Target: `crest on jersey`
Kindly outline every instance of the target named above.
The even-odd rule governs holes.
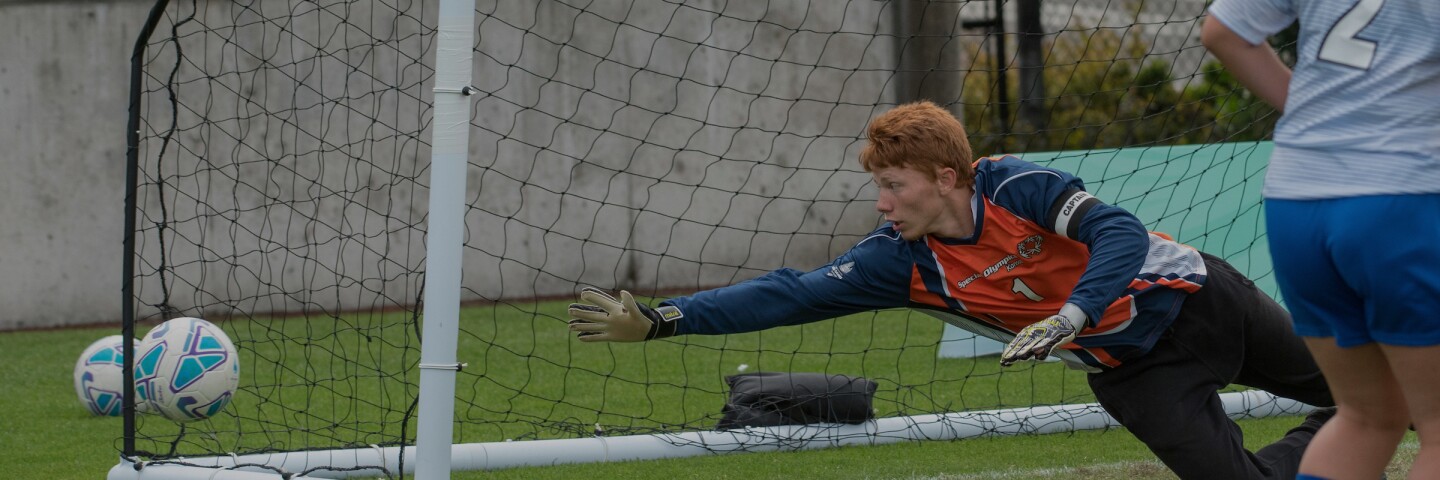
[[[1023,258],[1028,259],[1042,252],[1043,237],[1039,235],[1033,235],[1024,239],[1017,244],[1017,253]]]
[[[838,279],[843,279],[844,276],[853,270],[854,266],[854,262],[847,262],[842,264],[830,266],[829,270],[826,274],[826,276]]]

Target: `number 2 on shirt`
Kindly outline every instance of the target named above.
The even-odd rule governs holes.
[[[1356,36],[1370,24],[1384,4],[1385,0],[1360,0],[1337,21],[1326,35],[1319,50],[1318,59],[1361,69],[1368,70],[1373,60],[1377,44],[1373,41],[1361,39]]]

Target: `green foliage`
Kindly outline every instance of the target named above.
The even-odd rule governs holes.
[[[1018,106],[1019,98],[995,99],[997,76],[992,71],[972,70],[963,79],[961,104],[956,109],[967,123],[978,155],[1143,146],[1251,141],[1267,139],[1279,115],[1236,82],[1218,62],[1208,61],[1191,73],[1180,71],[1163,56],[1156,56],[1139,29],[1131,29],[1128,37],[1116,33],[1113,29],[1068,30],[1045,40],[1043,116],[1036,126],[1011,110],[1010,119],[1001,119],[997,101]],[[986,51],[978,44],[971,51],[975,67],[992,64]],[[1004,81],[1015,82],[1013,70]]]

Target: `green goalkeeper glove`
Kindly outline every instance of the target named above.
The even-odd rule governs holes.
[[[1053,315],[1039,322],[1030,325],[1021,330],[1001,354],[1001,365],[1007,367],[1019,361],[1032,359],[1037,360],[1044,360],[1057,348],[1073,341],[1086,322],[1086,315],[1073,305],[1067,303],[1059,314]]]
[[[581,290],[580,301],[569,306],[569,314],[573,317],[569,322],[570,330],[577,333],[577,338],[584,342],[610,341],[621,342],[638,342],[675,335],[678,319],[682,317],[678,309],[670,305],[657,310],[636,302],[628,291],[621,291],[621,300],[597,289],[587,287]]]

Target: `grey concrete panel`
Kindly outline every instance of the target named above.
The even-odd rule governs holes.
[[[897,37],[883,2],[673,2],[617,0],[586,2],[478,1],[474,66],[464,289],[468,300],[566,296],[582,285],[655,291],[683,291],[735,282],[783,265],[805,269],[819,266],[876,225],[867,175],[855,164],[865,122],[894,102]],[[374,2],[361,9],[341,2],[214,1],[177,2],[147,51],[142,190],[138,296],[145,319],[166,315],[164,308],[204,315],[249,315],[267,312],[335,312],[414,305],[423,279],[434,2]],[[9,174],[1,177],[0,329],[108,322],[119,320],[125,112],[131,50],[150,1],[42,2],[0,0],[0,139]],[[1046,34],[1079,35],[1110,27],[1151,39],[1149,58],[1173,58],[1177,71],[1191,71],[1204,55],[1193,40],[1201,3],[1079,1],[1073,5],[1045,2]],[[946,42],[939,69],[965,69],[975,45]],[[968,2],[940,22],[948,25],[987,15],[988,2]],[[171,115],[170,92],[187,100]],[[176,25],[179,41],[159,41]]]
[[[11,2],[0,2],[0,134],[0,162],[5,172],[0,178],[0,278],[0,330],[65,325],[113,322],[120,320],[125,118],[129,52],[150,4],[142,1],[83,2]]]

